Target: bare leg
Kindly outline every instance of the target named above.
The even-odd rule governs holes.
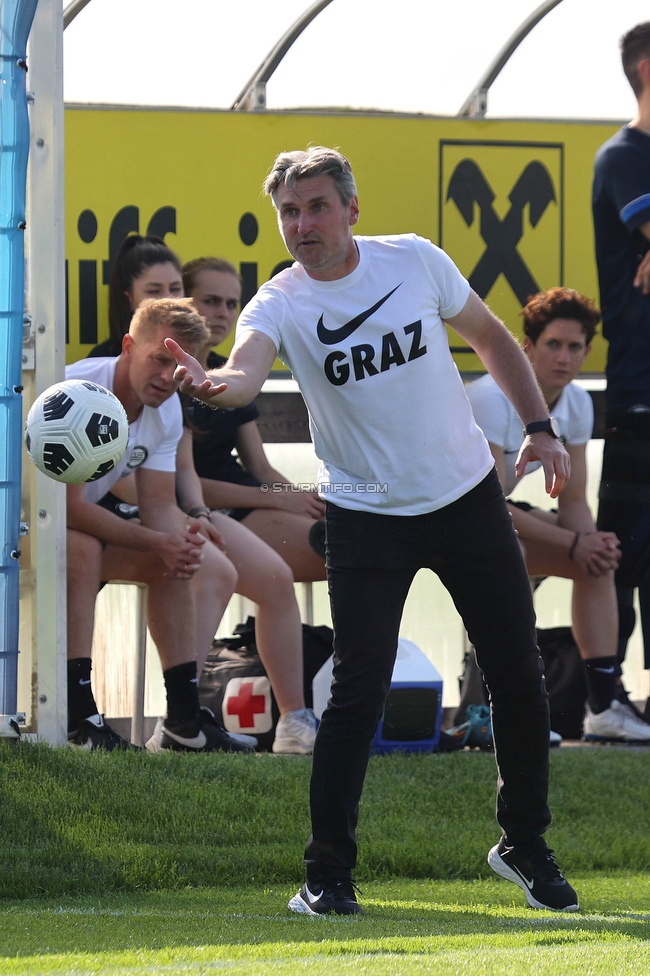
[[[576,641],[584,659],[617,656],[618,616],[615,589],[613,582],[613,573],[589,581],[581,579],[574,582],[572,605],[573,629]]]
[[[293,513],[269,509],[255,509],[240,523],[263,540],[280,555],[290,568],[295,582],[307,582],[326,579],[324,560],[312,549],[308,537],[314,520]]]
[[[148,625],[159,652],[163,669],[197,659],[199,669],[203,665],[220,620],[235,587],[237,576],[232,564],[224,554],[208,541],[203,548],[203,563],[191,581],[163,579],[164,565],[153,555],[109,546],[104,551],[100,542],[91,535],[68,529],[68,655],[69,659],[91,656],[95,603],[101,580],[121,580],[146,584],[148,588],[147,603]]]
[[[196,649],[197,675],[201,675],[216,632],[224,612],[237,584],[237,571],[229,557],[208,540],[203,547],[203,560],[200,568],[194,576],[192,582],[196,608]]]
[[[91,658],[96,598],[99,591],[103,550],[101,542],[94,537],[70,528],[67,532],[67,625],[68,659]]]
[[[169,580],[162,577],[166,567],[156,556],[107,545],[102,564],[102,579],[143,583],[148,587],[147,600],[147,620],[150,632],[158,650],[163,670],[194,660],[196,655],[196,616],[192,580]]]
[[[618,616],[613,572],[594,578],[555,546],[526,539],[523,546],[528,570],[531,576],[556,576],[573,580],[572,619],[574,636],[583,659],[617,656]]]
[[[238,579],[236,591],[257,604],[256,629],[256,641],[261,658],[269,677],[281,715],[304,708],[302,646],[302,630],[293,585],[292,573],[284,560],[260,539],[239,522],[214,511],[211,516],[213,523],[225,540],[227,555],[236,568]]]

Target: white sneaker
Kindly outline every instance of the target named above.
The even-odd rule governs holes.
[[[558,733],[552,730],[550,732],[550,747],[559,747],[563,740],[562,736]]]
[[[318,723],[311,707],[289,712],[279,721],[276,730],[272,751],[277,754],[301,754],[306,755],[312,753]]]
[[[152,736],[146,741],[145,746],[146,750],[152,753],[156,753],[161,751],[161,744],[162,732],[164,721],[164,717],[158,717]]]
[[[650,725],[636,716],[629,706],[613,699],[608,710],[594,714],[587,705],[583,736],[586,741],[620,741],[646,743],[650,743]]]

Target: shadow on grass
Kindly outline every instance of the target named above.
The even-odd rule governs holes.
[[[50,750],[24,748],[18,745],[1,744],[0,749],[0,819],[2,826],[2,869],[0,873],[0,898],[20,898],[60,891],[85,891],[88,878],[105,877],[105,864],[83,842],[74,839],[79,827],[79,806],[93,801],[80,798],[84,791],[84,782],[72,783],[67,776],[60,776],[61,765],[59,761],[53,771],[45,760]],[[62,755],[61,761],[65,767],[65,759]]]
[[[109,891],[135,891],[184,888],[238,880],[241,884],[260,878],[286,881],[300,875],[301,864],[294,837],[288,839],[283,820],[278,818],[278,785],[284,786],[282,805],[293,805],[295,818],[303,806],[302,834],[308,833],[307,798],[309,763],[299,761],[283,774],[283,758],[271,765],[254,757],[220,754],[201,756],[93,753],[28,744],[8,746],[0,743],[0,835],[3,839],[0,898],[30,897],[36,894],[60,896]]]
[[[285,906],[294,889],[215,889],[135,895],[113,895],[103,899],[66,899],[62,901],[27,901],[4,905],[0,938],[0,956],[7,958],[44,955],[203,949],[215,957],[270,956],[385,952],[405,954],[467,948],[469,939],[488,947],[546,946],[624,940],[650,941],[650,913],[639,909],[650,904],[650,879],[644,876],[609,878],[596,876],[580,881],[580,890],[590,891],[588,912],[566,915],[532,911],[524,908],[511,886],[499,881],[433,883],[398,881],[368,886],[363,899],[367,916],[314,918],[292,915]]]
[[[253,884],[297,884],[302,876],[303,844],[309,832],[308,805],[309,758],[213,754],[204,756],[92,753],[27,744],[11,746],[0,743],[0,899],[148,891]],[[361,806],[358,879],[416,878],[475,879],[491,875],[484,859],[499,833],[494,817],[495,767],[492,755],[457,753],[441,755],[396,755],[372,758]],[[605,750],[567,750],[551,757],[551,805],[555,819],[547,837],[569,877],[580,871],[650,870],[650,752],[630,754]]]

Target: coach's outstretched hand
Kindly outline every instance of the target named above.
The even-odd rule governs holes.
[[[178,364],[174,373],[174,379],[179,385],[180,391],[194,398],[207,402],[227,389],[227,384],[214,385],[212,381],[198,361],[184,351],[178,343],[172,338],[165,338],[165,345],[175,358]]]
[[[554,438],[545,432],[541,431],[526,437],[520,450],[515,467],[516,477],[520,478],[524,475],[527,464],[533,461],[541,461],[544,470],[546,491],[552,498],[556,498],[566,486],[569,480],[571,471],[571,464],[569,455],[559,440]]]

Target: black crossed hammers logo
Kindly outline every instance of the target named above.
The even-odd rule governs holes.
[[[502,221],[492,206],[495,194],[477,164],[472,159],[465,159],[458,164],[449,183],[447,198],[453,200],[468,227],[472,225],[474,218],[474,203],[478,204],[480,215],[480,233],[487,247],[468,279],[471,286],[482,299],[487,296],[500,273],[504,275],[523,307],[531,296],[541,290],[516,247],[524,234],[524,210],[528,204],[530,224],[534,229],[550,203],[556,200],[553,183],[546,167],[539,161],[529,162],[509,195],[511,207]]]

